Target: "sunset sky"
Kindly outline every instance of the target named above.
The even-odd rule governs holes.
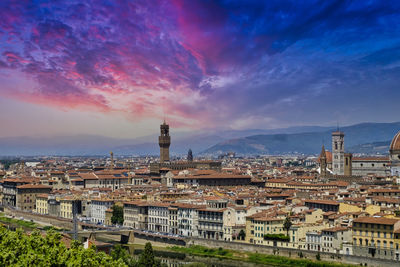
[[[198,0],[94,1],[44,1],[2,0],[0,6],[0,136],[91,134],[118,137],[136,137],[158,132],[158,126],[165,116],[174,129],[183,130],[273,128],[302,125],[345,125],[367,121],[382,122],[400,121],[400,1],[281,1],[212,1]]]

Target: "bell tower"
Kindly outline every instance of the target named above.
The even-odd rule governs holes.
[[[160,163],[168,162],[169,160],[169,149],[171,142],[170,136],[169,133],[169,125],[164,121],[165,122],[161,125],[160,126],[160,132],[161,132],[159,137],[160,155]]]
[[[344,133],[338,130],[332,133],[332,166],[333,174],[338,175],[344,175],[344,165],[345,161],[344,156]]]

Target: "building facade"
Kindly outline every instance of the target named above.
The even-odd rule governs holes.
[[[114,203],[114,201],[113,200],[101,199],[93,199],[90,204],[91,214],[91,222],[97,224],[105,224],[106,214],[106,210],[110,209]]]

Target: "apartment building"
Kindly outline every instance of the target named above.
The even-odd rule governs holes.
[[[48,208],[48,194],[40,194],[36,196],[36,208],[34,211],[34,212],[39,214],[46,215],[49,213]]]
[[[124,207],[123,206],[124,214],[124,226],[139,230],[148,230],[148,204],[145,202],[137,201],[134,201],[130,202],[125,202],[123,203]]]
[[[223,225],[224,221],[223,220],[223,215],[224,209],[218,209],[204,208],[198,210],[198,235],[200,238],[220,240],[223,240]]]
[[[90,205],[91,222],[97,224],[105,224],[106,214],[106,210],[110,209],[113,206],[114,202],[113,200],[105,199],[92,199]]]
[[[148,208],[148,230],[161,233],[169,233],[169,208],[170,204],[166,203],[163,203],[159,202],[160,203],[149,203]]]
[[[397,259],[398,251],[395,246],[395,243],[399,243],[395,239],[396,235],[400,230],[400,219],[377,217],[361,217],[353,220],[353,253],[356,255],[386,259]]]

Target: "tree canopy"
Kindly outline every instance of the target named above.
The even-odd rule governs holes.
[[[79,242],[73,240],[69,249],[61,241],[62,235],[50,229],[44,237],[38,230],[33,231],[30,235],[24,233],[22,229],[18,229],[15,231],[10,231],[3,227],[0,227],[0,266],[90,266],[115,266],[119,267],[128,266],[120,259],[116,260],[102,252],[96,252],[95,248],[84,249]]]
[[[113,205],[112,208],[112,212],[111,223],[113,224],[117,224],[122,225],[124,220],[123,207],[118,205]]]
[[[110,256],[102,252],[97,252],[95,247],[91,246],[89,249],[85,249],[80,242],[73,240],[69,249],[61,240],[63,235],[50,229],[44,236],[38,229],[29,234],[24,233],[22,229],[18,229],[14,231],[9,230],[4,227],[0,227],[0,266],[54,266],[63,267],[76,266],[95,267],[99,266],[106,267],[162,267],[167,265],[162,264],[160,260],[155,258],[151,243],[146,243],[144,250],[137,261],[130,255],[127,250],[120,245],[116,245],[111,252]]]
[[[287,232],[287,236],[289,236],[289,231],[292,225],[292,224],[291,220],[289,216],[288,215],[285,219],[283,226],[283,227],[286,231]]]

